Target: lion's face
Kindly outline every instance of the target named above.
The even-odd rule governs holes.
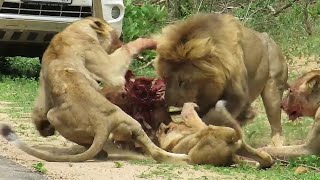
[[[157,56],[155,60],[155,67],[158,73],[166,82],[166,89],[165,98],[168,106],[178,106],[182,107],[185,102],[193,102],[199,105],[201,111],[205,112],[209,105],[214,105],[221,94],[223,90],[226,77],[225,74],[224,69],[232,69],[230,64],[225,63],[225,59],[229,59],[232,54],[230,52],[226,58],[224,47],[217,46],[216,38],[212,36],[212,29],[216,27],[216,25],[208,23],[208,18],[211,19],[211,16],[202,16],[200,15],[185,21],[182,21],[164,28],[161,34],[155,36],[157,43]],[[230,39],[228,42],[232,42]]]
[[[197,103],[199,93],[203,87],[205,79],[196,68],[191,65],[193,64],[181,64],[175,65],[167,63],[163,61],[158,61],[162,64],[158,64],[164,68],[161,74],[166,84],[165,99],[168,106],[182,107],[184,103],[193,102]]]
[[[310,117],[314,117],[316,112],[319,107],[320,101],[320,72],[319,70],[315,70],[307,73],[302,76],[294,81],[290,87],[289,90],[288,95],[283,99],[282,104],[282,108],[288,115],[290,120],[294,120],[300,117],[306,116]]]

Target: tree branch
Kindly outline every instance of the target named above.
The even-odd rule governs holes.
[[[309,21],[309,17],[308,8],[310,4],[312,1],[313,0],[306,0],[304,9],[303,11],[304,15],[304,19],[303,24],[304,22],[305,29],[308,35],[312,35],[313,34],[311,24]]]
[[[275,12],[271,15],[276,16],[282,12],[284,10],[292,6],[295,2],[300,1],[298,0],[293,0],[293,1],[283,6],[279,9],[275,11]]]

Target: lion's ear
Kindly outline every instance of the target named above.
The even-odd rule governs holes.
[[[318,90],[320,87],[320,75],[318,74],[316,74],[308,80],[306,81],[307,91],[307,92],[311,92],[310,93],[315,90]]]
[[[90,27],[96,31],[98,33],[104,33],[104,23],[100,20],[94,20],[93,23],[90,24]]]

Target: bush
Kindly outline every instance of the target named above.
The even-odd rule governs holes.
[[[291,4],[293,5],[286,9],[281,11],[277,16],[272,15],[270,8],[278,9],[289,3],[289,1],[285,1],[281,2],[273,0],[274,1],[257,1],[251,4],[250,6],[248,5],[243,8],[236,9],[233,13],[237,16],[243,18],[242,20],[246,25],[255,29],[261,32],[268,32],[275,40],[281,47],[287,57],[300,56],[319,55],[320,40],[319,31],[320,29],[318,16],[320,15],[320,4],[319,2],[312,4],[306,9],[305,2],[296,2]],[[309,24],[312,29],[313,33],[312,35],[308,35],[305,24],[305,10],[308,14],[308,20]]]
[[[125,0],[125,13],[123,29],[123,38],[124,42],[128,42],[136,39],[140,37],[145,37],[157,32],[166,24],[167,20],[167,12],[165,6],[161,5],[154,5],[147,1],[142,1]],[[141,62],[132,64],[132,69],[136,69],[138,66],[136,65],[143,65],[147,63],[155,57],[155,52],[149,50],[145,50],[141,55],[145,58]],[[141,73],[135,72],[139,74]]]
[[[245,0],[231,1],[222,1],[204,0],[200,1],[182,0],[168,0],[168,10],[171,14],[170,19],[182,19],[197,12],[218,12],[231,13],[240,19],[246,26],[251,27],[259,31],[269,33],[281,47],[287,57],[296,56],[300,56],[319,55],[320,43],[320,32],[319,34],[320,26],[319,20],[320,12],[320,1],[304,1],[284,0],[280,1],[276,0],[270,0],[266,1],[262,0],[249,1]],[[314,33],[312,35],[308,35],[308,29],[306,29],[306,21]],[[279,11],[278,15],[273,15],[273,13]],[[287,5],[289,7],[281,9]],[[308,16],[307,21],[306,18],[306,13]]]
[[[11,57],[1,58],[0,61],[0,70],[1,74],[10,75],[14,77],[33,77],[38,78],[40,71],[40,63],[38,58],[31,58],[21,57],[17,56],[19,57]]]
[[[125,42],[129,42],[129,41],[137,39],[139,37],[148,36],[153,33],[158,31],[165,24],[167,20],[167,12],[165,6],[157,5],[153,5],[149,3],[149,1],[142,2],[142,4],[138,5],[134,5],[134,1],[130,0],[126,0],[125,3],[125,13],[123,29],[123,38]]]

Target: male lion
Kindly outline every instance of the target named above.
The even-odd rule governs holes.
[[[320,91],[320,70],[313,70],[304,74],[300,77],[295,80],[290,86],[288,95],[283,99],[282,106],[284,110],[288,115],[290,120],[294,120],[300,117],[313,117],[315,121],[311,130],[308,135],[306,140],[304,144],[279,147],[267,147],[261,148],[268,152],[275,157],[281,158],[298,157],[304,155],[320,155]]]
[[[140,124],[134,119],[125,113],[118,107],[107,100],[101,92],[97,80],[101,81],[103,86],[108,87],[113,90],[121,89],[125,81],[124,76],[134,55],[147,48],[153,48],[157,45],[153,40],[147,39],[138,39],[123,46],[115,51],[111,54],[113,46],[120,40],[115,39],[114,30],[104,21],[97,18],[90,17],[74,22],[53,38],[43,57],[40,79],[39,93],[33,110],[32,119],[40,133],[45,136],[52,135],[56,129],[62,136],[71,141],[90,148],[86,151],[82,153],[74,155],[56,155],[45,152],[41,152],[28,146],[19,139],[9,126],[3,125],[1,129],[2,135],[24,151],[38,158],[50,161],[84,161],[94,157],[101,151],[111,133],[121,133],[120,137],[126,137],[134,140],[144,148],[156,161],[182,161],[187,160],[187,155],[169,153],[154,145],[143,130]]]
[[[240,125],[235,128],[210,125],[208,126],[204,123],[202,121],[194,109],[197,106],[193,103],[185,103],[181,112],[182,120],[180,123],[172,122],[167,126],[162,123],[157,133],[158,138],[161,148],[171,152],[188,154],[190,158],[191,163],[200,164],[209,164],[217,166],[224,166],[231,165],[240,161],[239,155],[251,158],[259,162],[259,168],[268,168],[274,163],[270,155],[262,151],[258,151],[247,144],[244,139]],[[224,107],[224,102],[220,100],[217,102],[216,109],[219,112],[225,114],[226,119],[221,119],[221,121],[235,121]]]
[[[281,115],[280,103],[283,92],[287,87],[288,68],[284,58],[277,44],[269,37],[267,33],[260,33],[248,28],[242,26],[238,20],[232,16],[227,14],[197,14],[187,19],[168,26],[163,29],[161,34],[154,37],[158,41],[157,50],[157,56],[155,60],[155,66],[159,75],[166,81],[166,90],[165,97],[166,101],[169,106],[181,106],[186,102],[193,102],[199,105],[200,109],[199,115],[206,124],[219,125],[214,119],[223,119],[220,114],[214,111],[214,105],[222,99],[227,101],[226,107],[233,117],[237,119],[243,125],[247,119],[253,119],[250,105],[260,94],[264,104],[269,122],[271,126],[272,144],[276,146],[282,145],[282,138]]]

